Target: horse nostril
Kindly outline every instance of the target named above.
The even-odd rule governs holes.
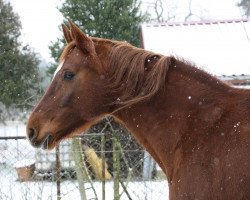
[[[34,128],[30,128],[29,130],[28,137],[31,142],[36,138],[37,134],[35,129]]]

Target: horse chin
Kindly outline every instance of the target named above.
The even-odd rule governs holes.
[[[60,138],[54,136],[53,137],[51,133],[50,137],[46,137],[49,139],[45,139],[45,141],[39,146],[44,150],[53,150],[61,141],[66,139],[67,137],[66,135],[62,137],[58,137]]]
[[[45,150],[53,150],[57,145],[57,143],[52,143],[46,146],[42,146],[42,149]]]
[[[69,137],[66,136],[57,140],[54,139],[54,140],[49,143],[45,145],[45,144],[40,147],[44,150],[52,150],[60,144],[60,142],[61,142],[69,138]]]
[[[63,141],[74,137],[74,136],[82,134],[80,133],[82,132],[78,133],[75,131],[73,132],[58,138],[55,138],[50,142],[46,145],[44,145],[43,144],[42,149],[47,150],[52,150]]]
[[[51,150],[55,148],[59,142],[56,141],[52,139],[53,140],[46,142],[48,143],[45,143],[40,147],[44,150]]]
[[[55,148],[60,142],[74,137],[80,135],[84,133],[84,131],[88,130],[91,126],[96,120],[96,118],[92,120],[91,121],[93,122],[89,122],[89,121],[80,127],[76,129],[75,129],[70,133],[64,134],[67,132],[63,133],[62,131],[57,132],[56,135],[61,135],[58,137],[54,137],[50,138],[50,140],[42,145],[41,148],[45,150],[51,150]]]

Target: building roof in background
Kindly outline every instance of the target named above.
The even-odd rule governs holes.
[[[224,20],[222,21],[203,21],[179,23],[161,23],[143,24],[141,28],[142,32],[142,44],[145,49],[166,55],[170,54],[179,56],[196,63],[198,67],[201,67],[207,71],[218,76],[229,75],[235,75],[250,74],[250,20]]]

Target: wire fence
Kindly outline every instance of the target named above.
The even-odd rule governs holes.
[[[69,200],[73,199],[88,200],[109,200],[113,199],[118,200],[136,199],[140,200],[161,199],[167,200],[168,192],[166,179],[162,171],[156,164],[149,154],[140,147],[131,135],[126,133],[126,130],[119,125],[112,121],[106,120],[91,129],[89,133],[83,135],[60,143],[54,151],[47,151],[31,148],[25,137],[0,137],[0,200],[28,200],[65,199]]]

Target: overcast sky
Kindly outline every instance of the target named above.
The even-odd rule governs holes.
[[[20,17],[23,29],[22,30],[22,39],[24,43],[27,43],[34,48],[36,52],[40,54],[43,58],[49,61],[51,60],[49,52],[48,45],[59,37],[61,33],[58,28],[62,22],[63,17],[58,10],[57,7],[61,5],[62,0],[5,0],[11,2],[15,12],[17,12]],[[205,18],[216,19],[235,19],[241,18],[241,14],[240,10],[236,5],[239,0],[192,0],[192,10],[194,14],[201,16]],[[188,4],[189,0],[162,0],[162,2],[168,2],[168,8],[181,17],[179,19],[187,13]],[[153,12],[152,4],[153,0],[143,0],[143,10],[147,9],[148,11]]]
[[[61,14],[57,8],[61,2],[60,0],[9,0],[13,7],[15,12],[17,12],[20,18],[22,25],[22,39],[24,43],[27,43],[34,48],[36,52],[40,54],[42,57],[48,61],[50,61],[49,49],[48,48],[49,44],[51,44],[51,41],[55,41],[60,35],[61,33],[58,28],[62,22],[63,18]]]

